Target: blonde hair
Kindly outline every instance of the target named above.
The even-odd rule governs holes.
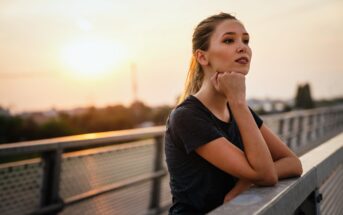
[[[204,51],[208,50],[210,43],[210,38],[215,30],[216,26],[221,22],[227,19],[232,19],[236,20],[235,16],[225,13],[219,13],[221,14],[214,15],[207,18],[200,22],[195,29],[192,38],[192,56],[187,76],[185,83],[183,92],[178,100],[177,104],[181,103],[190,95],[192,95],[199,91],[202,85],[203,80],[204,76],[204,72],[201,66],[198,62],[195,57],[195,51],[199,49]]]

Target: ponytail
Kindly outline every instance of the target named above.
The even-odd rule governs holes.
[[[179,99],[177,103],[178,104],[182,103],[189,95],[192,95],[198,92],[200,89],[201,88],[204,76],[204,74],[203,70],[200,65],[195,58],[193,54],[191,61],[186,80],[184,87],[184,90]]]

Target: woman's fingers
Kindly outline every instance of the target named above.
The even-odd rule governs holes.
[[[217,81],[217,85],[220,90],[230,101],[234,101],[237,100],[241,101],[245,99],[245,75],[241,73],[233,71],[229,72],[222,72],[218,73]]]
[[[217,91],[220,91],[219,87],[218,78],[218,72],[217,72],[211,77],[211,81],[214,87]]]

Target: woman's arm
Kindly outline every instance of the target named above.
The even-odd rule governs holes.
[[[230,201],[241,193],[248,189],[254,184],[249,181],[243,179],[239,179],[235,186],[227,193],[224,199],[223,203]]]
[[[275,185],[277,182],[277,175],[270,152],[262,135],[258,128],[254,119],[248,107],[245,97],[245,75],[235,72],[218,73],[211,77],[211,81],[216,90],[226,96],[233,114],[237,122],[238,127],[241,134],[242,140],[244,147],[244,152],[243,152],[233,144],[223,137],[214,140],[197,148],[196,152],[205,159],[220,169],[238,178],[245,179],[260,185]]]
[[[302,166],[300,160],[274,132],[264,124],[263,124],[260,129],[261,133],[267,144],[269,150],[272,156],[277,174],[279,179],[296,176],[300,176],[302,173]]]
[[[230,174],[238,178],[244,179],[246,180],[262,186],[268,186],[276,184],[277,178],[275,167],[270,153],[262,135],[258,128],[246,103],[238,104],[231,104],[231,108],[240,130],[243,141],[245,152],[240,149],[223,137],[212,141],[197,148],[196,152],[205,159],[217,167]]]
[[[300,161],[298,158],[286,145],[273,131],[263,124],[260,130],[263,137],[266,141],[268,148],[270,151],[274,161],[274,165],[277,173],[278,179],[301,176],[302,172],[302,166]],[[239,179],[235,186],[231,191],[227,193],[224,199],[224,202],[230,201],[235,197],[244,191],[250,188],[254,184],[251,182],[243,179]]]

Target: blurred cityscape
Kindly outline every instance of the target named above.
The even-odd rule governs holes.
[[[119,105],[121,104],[99,108],[92,106],[66,110],[62,110],[52,109],[48,111],[36,112],[25,112],[16,114],[12,114],[10,110],[0,106],[0,143],[6,143],[24,141],[48,138],[88,133],[120,130],[164,125],[173,106],[166,105],[155,107],[149,107],[141,101],[137,100],[129,106]],[[274,114],[279,113],[302,109],[307,109],[332,105],[343,103],[343,97],[327,100],[313,100],[311,95],[310,84],[306,84],[297,86],[295,97],[289,100],[271,99],[248,99],[248,105],[260,115]]]

